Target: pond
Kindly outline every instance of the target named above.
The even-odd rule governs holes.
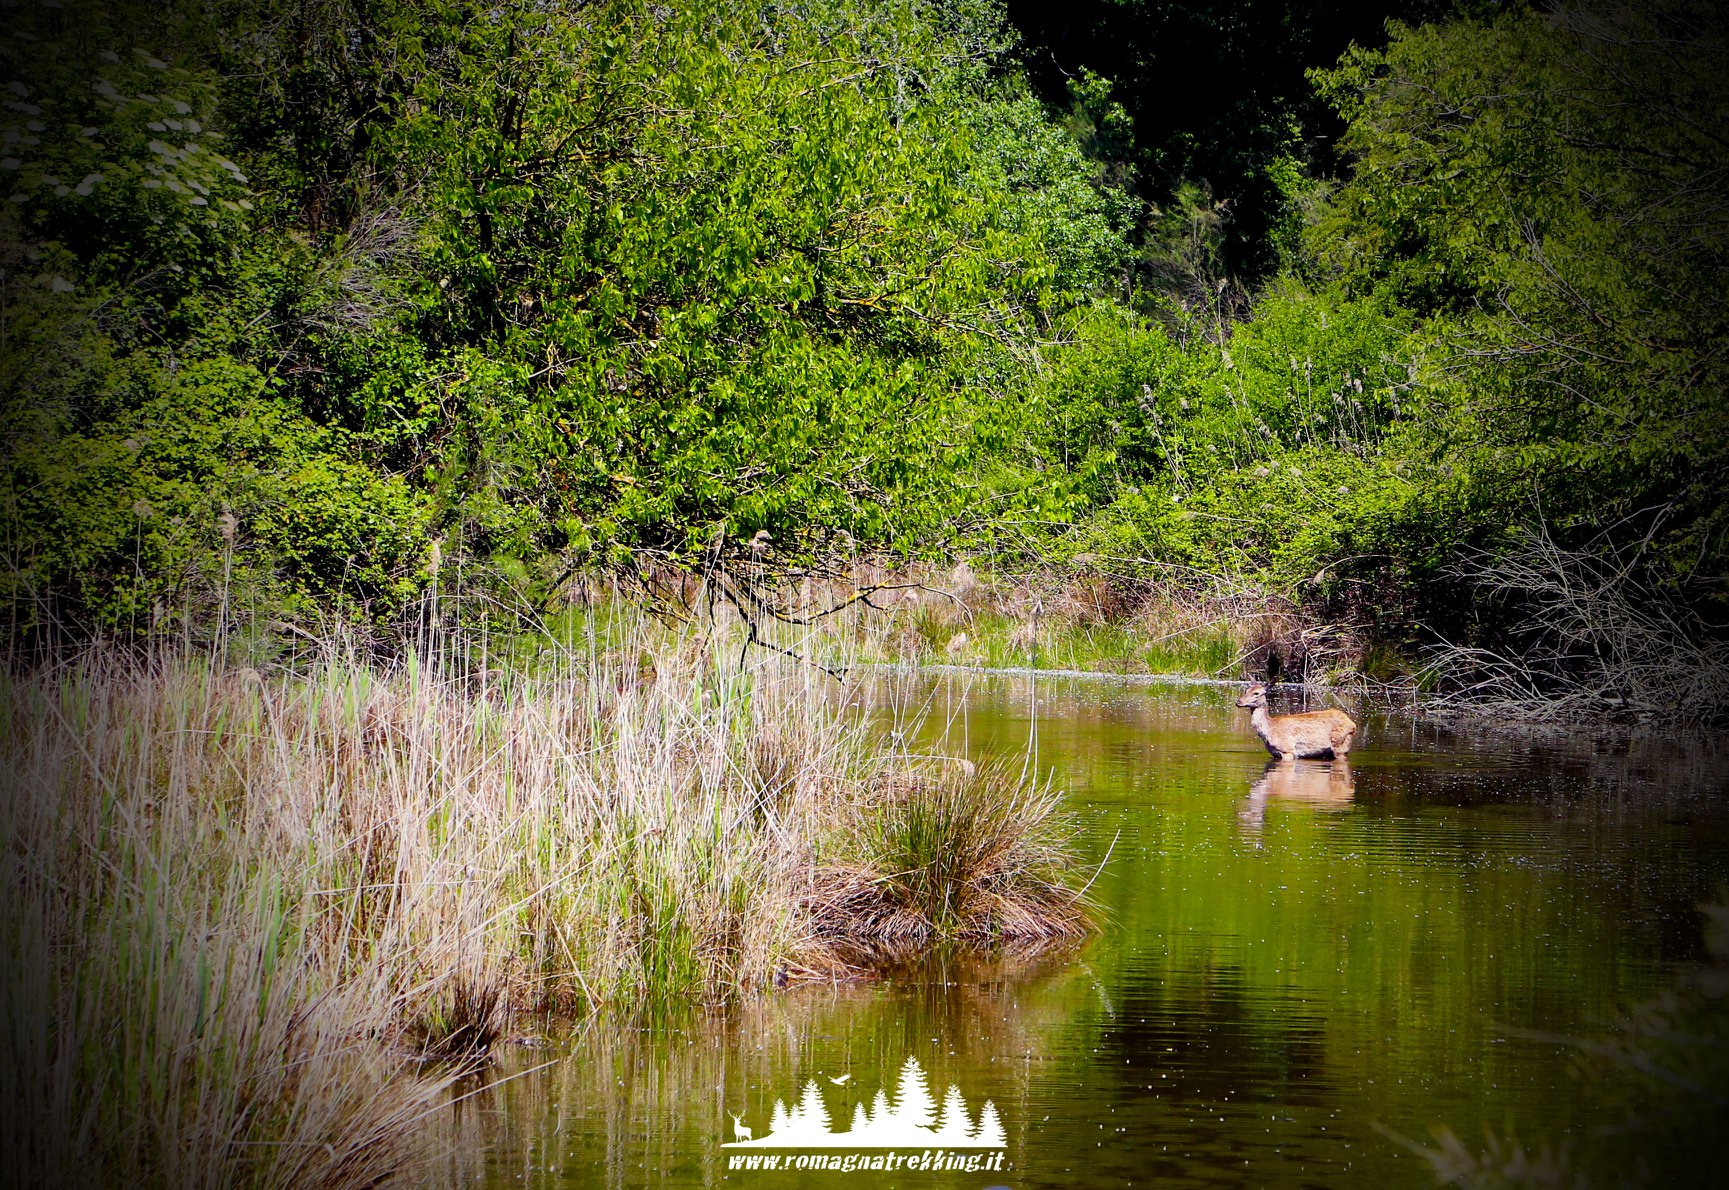
[[[595,1023],[554,1050],[516,1049],[434,1127],[443,1184],[506,1186],[1366,1186],[1431,1184],[1426,1165],[1399,1138],[1430,1142],[1436,1124],[1478,1143],[1486,1127],[1536,1145],[1583,1137],[1616,1121],[1618,1089],[1568,1039],[1601,1035],[1623,1010],[1658,993],[1703,955],[1701,903],[1729,890],[1729,787],[1718,759],[1687,743],[1451,738],[1388,709],[1346,702],[1364,725],[1349,764],[1313,760],[1272,767],[1227,688],[1083,678],[929,674],[883,676],[860,701],[914,751],[958,755],[1023,754],[1065,792],[1102,930],[1086,947],[1038,957],[936,953],[877,982],[770,992],[727,1017],[627,1031]],[[989,1101],[1001,1128],[1002,1147],[935,1149],[976,1159],[970,1172],[795,1172],[740,1168],[744,1156],[781,1151],[727,1147],[739,1125],[761,1138],[815,1086],[817,1107],[837,1132],[887,1099],[900,1106],[908,1058],[915,1060],[940,1117],[951,1085],[974,1126]],[[1276,710],[1297,710],[1300,691],[1276,691]]]

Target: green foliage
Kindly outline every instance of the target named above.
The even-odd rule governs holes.
[[[1133,200],[1083,155],[1075,132],[1050,123],[1035,98],[1011,86],[967,113],[975,150],[971,167],[975,186],[1002,204],[999,217],[1005,230],[1041,250],[1054,272],[1053,285],[1071,296],[1122,287],[1129,250],[1124,234],[1137,213]]]
[[[684,561],[770,531],[783,558],[809,560],[856,544],[907,549],[941,538],[959,497],[952,474],[968,464],[976,407],[957,372],[989,333],[1009,351],[1059,289],[1096,285],[1115,246],[1109,213],[1093,189],[1068,176],[1062,143],[1024,99],[988,88],[964,42],[905,7],[833,10],[834,24],[783,19],[769,29],[702,5],[680,13],[616,5],[552,19],[528,11],[491,29],[448,76],[429,76],[420,115],[404,124],[405,155],[426,163],[434,247],[425,316],[449,342],[448,395],[478,432],[444,461],[460,490],[537,513],[528,549],[609,560],[626,548]],[[505,53],[518,68],[499,78]]]
[[[1027,563],[1091,552],[1169,573],[1238,579],[1387,606],[1538,506],[1574,548],[1612,519],[1655,543],[1654,573],[1689,601],[1722,598],[1726,202],[1712,133],[1724,114],[1720,20],[1673,0],[1636,16],[1583,8],[1391,27],[1384,49],[1356,49],[1315,81],[1348,123],[1349,177],[1323,182],[1303,104],[1284,94],[1253,103],[1255,131],[1207,156],[1117,73],[1077,73],[1052,118],[1011,68],[1011,39],[995,4],[654,5],[627,0],[575,6],[329,2],[282,14],[259,2],[112,11],[80,3],[28,11],[6,54],[3,322],[0,511],[14,621],[145,629],[178,617],[226,625],[234,608],[302,621],[333,613],[400,630],[442,573],[501,603],[550,602],[573,569],[739,561],[778,575],[865,554],[902,560],[976,549]],[[1284,261],[1288,273],[1251,294],[1237,278],[1247,193],[1261,194],[1253,257]],[[1140,5],[1135,34],[1225,19]],[[1341,29],[1296,6],[1291,44],[1322,46]],[[1260,61],[1261,35],[1235,31],[1220,45],[1232,63]],[[1172,162],[1231,159],[1229,188]],[[1160,208],[1137,209],[1131,190],[1158,167]]]
[[[922,551],[950,541],[982,458],[1000,447],[998,406],[1029,372],[1038,327],[1116,274],[1124,206],[1096,187],[1076,145],[995,65],[1005,46],[994,9],[832,4],[740,14],[723,6],[321,5],[281,18],[241,0],[213,26],[191,9],[154,12],[37,11],[11,54],[21,155],[0,162],[19,179],[7,233],[31,268],[7,270],[4,387],[9,435],[3,499],[15,605],[120,628],[242,601],[298,616],[363,612],[384,627],[403,614],[443,556],[468,578],[532,594],[572,565],[724,557],[767,528],[783,566],[864,550]]]
[[[1340,582],[1372,581],[1379,605],[1351,612],[1375,618],[1399,603],[1393,591],[1431,584],[1431,611],[1456,618],[1462,607],[1436,579],[1461,548],[1501,541],[1509,526],[1534,515],[1557,524],[1562,542],[1637,558],[1652,580],[1703,606],[1722,599],[1725,443],[1724,254],[1729,236],[1715,134],[1729,106],[1716,63],[1725,39],[1719,18],[1677,1],[1630,13],[1580,6],[1544,16],[1522,11],[1392,31],[1384,50],[1355,49],[1317,81],[1349,122],[1350,177],[1327,195],[1286,165],[1281,184],[1311,210],[1299,267],[1310,288],[1277,281],[1254,298],[1247,321],[1228,326],[1228,292],[1193,294],[1154,327],[1112,310],[1089,312],[1044,389],[1055,415],[1038,459],[1061,468],[1082,495],[1068,549],[1259,580],[1334,599]],[[1173,275],[1216,276],[1217,221],[1199,189],[1166,211]]]
[[[1726,401],[1725,281],[1729,231],[1718,130],[1729,115],[1729,91],[1720,65],[1727,33],[1719,12],[1707,6],[1667,0],[1633,9],[1578,4],[1545,16],[1527,12],[1397,31],[1385,52],[1355,52],[1319,81],[1351,123],[1345,146],[1357,158],[1353,175],[1315,229],[1315,254],[1353,289],[1386,292],[1429,316],[1441,371],[1430,379],[1471,432],[1447,446],[1485,484],[1485,498],[1505,502],[1512,493],[1540,492],[1543,513],[1581,540],[1627,517],[1631,536],[1653,535],[1659,550],[1658,575],[1702,598],[1722,598]]]
[[[1112,310],[1095,310],[1050,374],[1050,449],[1071,451],[1062,462],[1101,509],[1071,541],[1075,551],[1178,565],[1209,573],[1255,574],[1290,583],[1353,554],[1423,565],[1427,534],[1411,532],[1412,521],[1427,518],[1438,495],[1422,464],[1421,395],[1412,391],[1416,362],[1409,315],[1380,301],[1283,285],[1262,296],[1254,320],[1234,326],[1222,348],[1193,333],[1185,342],[1157,326]]]
[[[223,123],[224,98],[239,82],[200,61],[196,39],[183,37],[175,51],[136,49],[135,38],[173,39],[169,17],[74,6],[30,11],[6,45],[10,155],[0,162],[16,187],[3,211],[8,258],[3,290],[6,336],[0,370],[7,433],[0,496],[14,629],[69,618],[88,627],[145,631],[182,616],[205,621],[226,606],[293,615],[392,613],[419,584],[427,504],[402,478],[371,464],[361,442],[309,400],[304,376],[317,368],[307,343],[320,333],[318,292],[340,260],[264,210]]]

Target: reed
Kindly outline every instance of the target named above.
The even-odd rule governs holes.
[[[0,1055],[0,1116],[8,1184],[369,1185],[414,1172],[413,1122],[525,1012],[637,1012],[730,1001],[768,983],[856,974],[875,947],[948,938],[1010,942],[1080,936],[1087,914],[1072,890],[1055,797],[1009,768],[931,765],[877,739],[867,723],[844,715],[845,692],[817,671],[704,634],[664,632],[640,622],[585,652],[554,649],[499,669],[464,642],[381,669],[332,639],[296,665],[266,674],[186,653],[137,659],[102,650],[6,683],[0,698],[1,837],[13,872],[0,926],[5,1037]]]
[[[1050,785],[1031,782],[999,761],[983,765],[942,763],[899,774],[888,785],[882,809],[864,824],[850,862],[830,866],[818,889],[819,919],[839,923],[833,932],[844,937],[847,924],[863,917],[878,922],[876,940],[891,944],[922,944],[942,933],[969,939],[1041,942],[1075,938],[1086,932],[1086,913],[1075,890],[1065,880],[1071,870],[1062,840],[1028,832],[1027,824],[1053,821],[1059,799]]]

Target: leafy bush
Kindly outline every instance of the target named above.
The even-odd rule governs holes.
[[[1420,348],[1407,314],[1382,302],[1285,284],[1262,296],[1252,321],[1237,324],[1221,346],[1196,336],[1183,344],[1160,327],[1113,313],[1093,315],[1052,375],[1051,448],[1071,451],[1063,461],[1100,507],[1072,539],[1071,549],[1085,553],[1137,557],[1212,573],[1255,574],[1291,582],[1355,554],[1405,558],[1425,537],[1406,537],[1410,521],[1425,519],[1434,502],[1419,464],[1421,395],[1413,390]]]
[[[1094,184],[1074,142],[994,66],[1007,48],[996,12],[835,3],[745,15],[719,4],[667,7],[620,1],[585,7],[331,4],[274,19],[266,7],[234,3],[215,26],[198,10],[31,10],[12,55],[17,141],[30,151],[0,163],[18,179],[6,234],[30,268],[6,270],[8,446],[1,500],[16,604],[31,616],[134,629],[240,602],[289,617],[366,614],[381,628],[399,622],[442,558],[461,562],[466,580],[544,596],[572,566],[646,559],[683,566],[736,552],[765,528],[783,565],[873,548],[909,552],[951,543],[1045,319],[1113,275],[1126,209]]]
[[[1617,548],[1654,533],[1671,585],[1687,599],[1723,605],[1725,391],[1729,389],[1724,323],[1729,229],[1718,129],[1729,115],[1729,83],[1720,67],[1728,32],[1720,9],[1680,0],[1635,6],[1579,3],[1418,28],[1398,28],[1385,51],[1355,51],[1318,80],[1351,124],[1343,145],[1355,158],[1352,175],[1314,231],[1314,254],[1355,290],[1386,292],[1433,320],[1434,390],[1456,409],[1451,426],[1465,432],[1438,443],[1508,517],[1521,513],[1551,520],[1572,546],[1593,540]],[[1599,538],[1602,527],[1623,521],[1614,539]]]

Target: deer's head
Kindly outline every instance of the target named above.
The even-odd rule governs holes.
[[[1264,708],[1266,704],[1266,685],[1262,683],[1254,683],[1248,687],[1236,702],[1237,707],[1250,708]]]

